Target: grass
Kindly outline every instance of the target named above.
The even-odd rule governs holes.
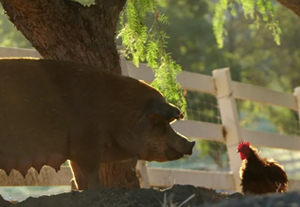
[[[163,203],[161,202],[160,202],[162,206],[163,207],[180,207],[187,203],[188,202],[193,198],[195,197],[195,194],[193,194],[185,200],[179,204],[177,203],[173,203],[173,200],[174,194],[171,194],[171,195],[167,197],[167,195],[165,192],[164,197]]]

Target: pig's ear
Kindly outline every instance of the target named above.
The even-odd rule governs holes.
[[[184,117],[184,116],[179,109],[175,106],[169,103],[165,102],[152,102],[150,106],[150,111],[149,111],[151,115],[161,116],[164,119],[168,120],[170,123],[176,120],[183,119]]]

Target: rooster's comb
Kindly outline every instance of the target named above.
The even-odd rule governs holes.
[[[239,150],[243,147],[241,146],[248,146],[251,144],[247,141],[244,141],[240,142],[238,146],[238,150]]]

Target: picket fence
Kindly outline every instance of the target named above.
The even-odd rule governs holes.
[[[211,76],[188,72],[183,72],[178,76],[178,80],[184,89],[213,95],[217,98],[221,116],[222,125],[218,124],[189,120],[180,121],[176,122],[172,125],[174,129],[188,137],[221,142],[227,145],[230,167],[230,172],[207,171],[157,168],[151,168],[146,166],[145,162],[139,161],[137,167],[142,177],[142,187],[147,188],[153,186],[166,187],[175,184],[190,184],[196,186],[202,186],[216,189],[240,191],[240,185],[239,170],[241,162],[236,152],[238,143],[242,140],[248,140],[252,145],[257,146],[300,151],[300,137],[296,136],[280,135],[281,134],[253,131],[241,128],[239,124],[236,102],[236,98],[270,104],[285,107],[289,109],[297,111],[300,117],[300,87],[296,87],[293,94],[279,92],[262,87],[254,85],[232,81],[229,68],[214,70]],[[25,179],[17,172],[13,171],[9,177],[0,171],[0,186],[47,186],[70,185],[71,173],[69,167],[64,167],[57,173],[52,169],[48,167],[44,167],[39,175],[31,168]],[[151,83],[154,78],[153,71],[144,64],[140,64],[139,68],[135,67],[133,63],[121,58],[122,74]],[[26,49],[0,48],[0,57],[41,57],[37,51]],[[300,189],[300,180],[290,180],[289,190]]]

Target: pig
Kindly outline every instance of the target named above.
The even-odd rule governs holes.
[[[195,142],[186,140],[187,138],[174,131],[170,125],[173,121],[184,119],[183,115],[177,107],[167,102],[161,93],[146,83],[132,78],[123,76],[88,65],[78,63],[52,60],[28,58],[1,58],[0,63],[0,168],[9,174],[12,169],[18,170],[24,177],[29,168],[33,167],[39,172],[44,165],[48,165],[58,171],[60,167],[66,160],[70,161],[71,167],[75,180],[79,178],[86,183],[77,183],[79,189],[93,189],[101,187],[98,174],[101,163],[125,161],[134,158],[142,160],[162,162],[175,160],[187,155],[191,155]]]

